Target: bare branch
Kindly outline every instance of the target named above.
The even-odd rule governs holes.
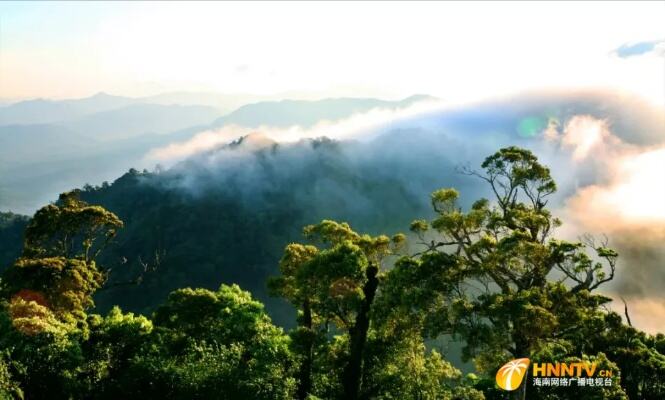
[[[628,325],[632,327],[632,323],[630,318],[629,315],[627,303],[623,297],[620,297],[622,301],[624,304],[624,312]]]

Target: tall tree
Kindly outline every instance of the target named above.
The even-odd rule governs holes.
[[[61,194],[57,203],[48,205],[38,210],[28,224],[25,233],[23,256],[32,258],[41,257],[55,257],[78,258],[88,262],[93,261],[110,241],[116,236],[118,230],[123,227],[123,222],[113,213],[100,206],[90,205],[80,200],[78,191],[72,191]]]
[[[303,244],[292,244],[286,247],[280,266],[282,275],[270,281],[272,291],[291,301],[299,310],[298,327],[292,334],[295,352],[300,359],[298,398],[305,399],[312,395],[328,398],[361,399],[398,397],[404,399],[432,399],[455,395],[461,399],[480,399],[483,395],[463,385],[461,374],[437,353],[426,349],[420,331],[407,328],[399,331],[389,329],[399,316],[389,312],[393,303],[404,304],[396,283],[392,283],[388,256],[397,255],[404,242],[404,235],[399,234],[392,237],[357,234],[348,224],[325,220],[319,224],[306,227],[304,231],[306,237],[318,242],[318,246]]]
[[[282,276],[271,281],[272,291],[286,298],[299,308],[299,329],[295,332],[301,347],[302,362],[299,380],[298,397],[304,399],[311,392],[314,343],[326,336],[330,323],[348,336],[348,351],[341,378],[341,382],[344,398],[354,400],[360,397],[364,352],[370,327],[370,313],[379,285],[379,275],[383,259],[394,252],[396,245],[403,243],[404,235],[398,235],[394,237],[361,235],[353,231],[348,224],[325,220],[319,224],[308,226],[303,230],[306,237],[320,242],[324,247],[318,248],[312,245],[292,244],[286,247],[280,266]]]
[[[50,204],[37,211],[26,228],[23,252],[21,256],[3,275],[1,289],[4,296],[14,305],[18,306],[20,302],[33,302],[46,309],[65,322],[85,321],[85,310],[94,305],[91,295],[105,283],[106,274],[98,268],[94,260],[99,253],[114,237],[118,229],[123,226],[122,221],[114,214],[98,206],[91,206],[78,199],[78,192],[62,193],[57,204]],[[21,307],[25,312],[35,307]]]
[[[615,276],[617,253],[603,243],[597,244],[590,240],[583,242],[570,242],[553,237],[554,229],[562,224],[546,207],[550,196],[557,190],[548,168],[542,165],[529,150],[509,146],[486,158],[480,172],[468,169],[463,171],[486,182],[493,195],[493,202],[483,199],[477,200],[467,212],[458,205],[459,193],[453,189],[442,189],[432,193],[432,206],[437,215],[431,222],[415,221],[410,228],[419,236],[423,251],[416,258],[401,260],[395,271],[408,276],[417,274],[418,269],[430,271],[430,296],[425,302],[432,311],[424,325],[431,335],[450,333],[465,341],[465,356],[474,357],[478,366],[488,371],[511,358],[531,357],[550,343],[582,341],[587,340],[579,334],[590,320],[602,318],[604,314],[600,307],[611,299],[592,292]],[[510,395],[516,399],[525,399],[525,386]]]
[[[113,237],[123,223],[115,215],[100,207],[88,205],[78,200],[76,192],[62,194],[57,204],[48,205],[38,210],[26,229],[23,253],[3,274],[0,283],[0,347],[8,350],[12,363],[12,375],[28,399],[59,398],[80,398],[87,385],[78,375],[86,369],[81,343],[90,334],[87,311],[94,306],[93,295],[105,282],[106,274],[97,267],[94,258]]]

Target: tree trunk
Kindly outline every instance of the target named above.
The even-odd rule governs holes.
[[[311,391],[312,381],[313,350],[314,340],[314,333],[312,329],[312,320],[311,307],[309,301],[305,300],[303,307],[303,314],[302,325],[307,331],[306,341],[304,344],[304,357],[298,373],[299,377],[298,381],[297,396],[298,400],[305,400]]]
[[[350,330],[350,350],[348,362],[343,372],[342,383],[344,390],[344,400],[358,400],[360,395],[362,371],[362,365],[363,353],[367,339],[367,335],[370,323],[369,314],[378,286],[378,277],[377,279],[378,267],[375,265],[370,265],[367,269],[366,274],[367,280],[363,288],[364,298],[356,318],[354,326]]]

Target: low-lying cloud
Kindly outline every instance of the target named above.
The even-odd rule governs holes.
[[[583,234],[606,235],[620,254],[617,277],[602,290],[617,300],[610,307],[623,312],[622,295],[627,300],[633,324],[650,332],[665,330],[665,323],[652,321],[654,315],[665,315],[665,247],[665,186],[662,175],[665,170],[665,134],[662,112],[651,111],[640,103],[605,92],[595,97],[534,96],[446,109],[441,103],[421,104],[399,110],[374,110],[336,122],[323,121],[307,129],[297,126],[287,128],[227,126],[198,134],[189,140],[153,150],[146,158],[169,164],[187,159],[174,169],[183,176],[179,184],[195,192],[211,182],[218,187],[231,187],[251,202],[262,196],[258,192],[276,190],[275,185],[298,181],[293,175],[307,175],[314,186],[299,189],[298,198],[311,198],[310,204],[321,206],[321,212],[347,212],[375,221],[399,214],[417,213],[413,217],[426,217],[427,196],[435,188],[450,186],[461,188],[463,203],[486,194],[478,181],[454,173],[454,166],[465,163],[477,168],[483,158],[503,146],[516,145],[532,149],[551,169],[560,189],[550,204],[566,223],[557,234],[573,240]],[[354,186],[359,177],[382,187],[378,190],[397,189],[385,193],[385,199],[393,199],[402,192],[406,200],[384,202],[379,205]],[[314,142],[303,140],[323,136],[342,140],[333,151],[319,152]],[[325,177],[312,175],[320,165],[327,165],[334,174],[348,176],[347,183],[341,184]],[[249,133],[248,138],[234,148],[225,144]],[[388,211],[380,207],[394,207]],[[413,204],[408,211],[403,207]]]
[[[195,154],[207,151],[226,144],[235,139],[255,133],[259,133],[267,138],[283,143],[294,142],[303,139],[325,137],[342,140],[360,137],[367,138],[366,132],[390,129],[393,124],[442,108],[444,104],[433,99],[419,102],[407,107],[395,109],[378,108],[362,113],[358,113],[338,121],[321,121],[311,127],[304,127],[296,125],[286,128],[280,128],[269,126],[261,126],[257,128],[253,128],[237,125],[224,126],[218,129],[201,132],[188,140],[152,150],[145,156],[148,160],[166,163],[177,162]]]

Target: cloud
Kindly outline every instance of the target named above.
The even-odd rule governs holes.
[[[565,223],[557,235],[573,240],[583,233],[606,234],[620,254],[617,276],[602,292],[614,298],[626,296],[635,326],[649,330],[664,330],[663,323],[649,322],[650,313],[657,316],[665,307],[649,307],[660,302],[665,288],[665,206],[665,194],[660,173],[665,170],[665,149],[662,113],[648,109],[641,103],[610,93],[599,93],[590,97],[551,95],[513,98],[486,103],[446,108],[439,103],[431,108],[400,110],[375,110],[333,123],[323,121],[310,128],[296,126],[284,129],[264,126],[256,129],[232,126],[201,133],[190,140],[153,150],[148,156],[169,163],[188,158],[173,171],[182,176],[181,185],[195,191],[212,184],[216,188],[235,188],[234,196],[244,194],[247,202],[261,200],[262,192],[268,202],[272,193],[306,178],[312,185],[293,189],[296,198],[306,200],[325,217],[337,217],[376,222],[385,219],[402,229],[404,225],[395,221],[396,216],[414,218],[426,216],[428,194],[440,187],[456,187],[461,190],[463,207],[480,196],[489,196],[478,182],[454,173],[454,166],[465,162],[476,168],[485,156],[508,144],[531,148],[553,172],[560,189],[550,203]],[[360,177],[383,191],[378,202],[354,184]],[[323,151],[314,147],[314,141],[299,141],[322,136],[344,139]],[[236,137],[260,131],[234,148],[224,145]],[[275,145],[275,141],[291,143]],[[257,148],[266,149],[255,154]]]
[[[665,144],[642,146],[626,143],[611,132],[611,126],[607,121],[586,115],[573,117],[562,132],[548,133],[549,137],[571,151],[574,163],[570,167],[586,170],[595,165],[594,181],[590,184],[579,187],[564,203],[562,215],[567,227],[565,231],[569,237],[587,232],[596,235],[608,235],[610,246],[618,250],[620,256],[615,279],[604,290],[615,300],[610,307],[623,315],[623,305],[619,299],[620,295],[628,299],[630,314],[634,325],[651,333],[662,331],[665,318],[665,300],[662,296],[665,285],[665,249],[662,245],[665,241],[665,187],[662,174],[665,169]]]
[[[607,160],[607,167],[612,177],[611,181],[606,184],[593,185],[582,189],[571,200],[571,206],[575,208],[587,208],[592,205],[591,209],[578,216],[584,220],[585,225],[598,229],[602,228],[612,230],[660,225],[665,225],[665,185],[663,185],[663,171],[665,171],[665,146],[641,151],[630,150],[623,154],[619,153],[615,159]],[[606,220],[609,215],[613,216],[610,222]]]
[[[560,138],[561,144],[564,148],[572,149],[572,156],[574,160],[578,161],[586,159],[591,153],[596,157],[605,158],[624,146],[621,140],[611,134],[607,120],[601,120],[589,115],[576,115],[570,119],[566,125],[565,129]],[[551,125],[545,133],[546,138],[552,139],[555,134],[551,130]]]
[[[653,40],[651,41],[645,41],[628,43],[624,44],[615,50],[614,54],[621,58],[627,58],[644,55],[651,53],[659,55],[663,55],[663,45],[665,45],[665,40]]]
[[[336,139],[347,139],[360,137],[369,138],[367,132],[373,131],[376,135],[379,130],[389,129],[398,122],[442,108],[443,104],[439,101],[433,100],[425,100],[404,108],[398,109],[375,108],[367,112],[355,114],[347,118],[337,121],[320,121],[313,126],[307,128],[297,125],[286,128],[278,128],[270,126],[261,126],[257,128],[251,128],[238,125],[232,125],[224,126],[218,129],[201,132],[189,140],[172,144],[152,150],[146,155],[146,159],[152,162],[173,163],[198,153],[204,152],[226,144],[237,138],[260,132],[261,135],[278,142],[295,142],[303,139],[325,137]]]
[[[603,173],[598,175],[593,183],[580,188],[567,201],[567,206],[571,213],[571,217],[588,229],[609,233],[620,232],[629,230],[665,227],[665,187],[662,174],[665,169],[665,144],[642,146],[626,143],[611,132],[609,122],[586,115],[572,117],[561,134],[547,134],[557,140],[561,146],[572,151],[573,160],[585,166],[589,163],[595,163]]]

